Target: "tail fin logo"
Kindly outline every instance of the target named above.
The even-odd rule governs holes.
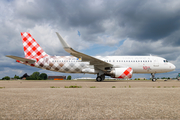
[[[30,33],[26,32],[22,32],[21,35],[23,42],[24,51],[26,59],[27,58],[42,58],[46,56],[48,56],[40,46],[31,35]]]

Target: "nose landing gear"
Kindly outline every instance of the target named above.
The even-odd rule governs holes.
[[[154,81],[155,83],[157,79],[155,77],[155,73],[151,73],[153,83]]]

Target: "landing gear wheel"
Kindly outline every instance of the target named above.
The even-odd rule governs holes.
[[[102,81],[102,77],[100,76],[99,75],[96,79],[97,82],[101,82]]]
[[[151,80],[154,82],[156,82],[156,79],[154,78]]]
[[[102,81],[105,80],[105,75],[101,75],[100,77],[102,78]]]
[[[154,81],[155,83],[157,79],[155,77],[155,73],[151,73],[153,83]]]

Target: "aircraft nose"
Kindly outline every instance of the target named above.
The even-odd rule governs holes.
[[[170,67],[173,71],[174,69],[175,71],[176,67],[175,65],[171,63]]]
[[[174,64],[173,67],[174,71],[176,68],[176,66]]]

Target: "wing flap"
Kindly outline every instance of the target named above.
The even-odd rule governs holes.
[[[37,61],[35,60],[29,59],[15,56],[9,55],[5,56],[16,60],[18,60],[24,62],[29,62],[27,63],[33,64]]]

